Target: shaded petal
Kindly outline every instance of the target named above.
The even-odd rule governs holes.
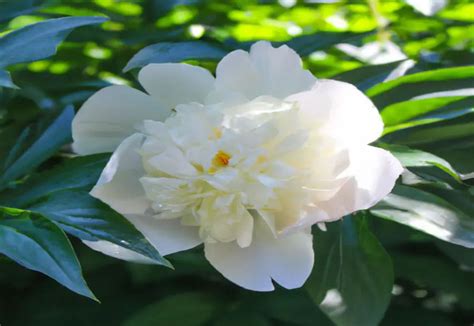
[[[185,250],[190,249],[202,243],[202,241],[199,236],[198,228],[193,226],[185,226],[181,224],[180,219],[160,219],[152,216],[140,215],[126,215],[127,219],[140,231],[142,232],[149,241],[158,251],[162,255],[166,255]]]
[[[214,78],[210,72],[204,68],[182,63],[166,63],[162,64],[151,64],[146,66],[140,70],[138,78],[141,84],[150,95],[169,109],[175,108],[179,104],[184,104],[192,102],[203,103],[214,84]]]
[[[242,248],[235,242],[229,243],[205,243],[205,254],[210,263],[229,280],[246,289],[257,291],[272,291],[274,287],[272,279],[287,289],[294,289],[302,286],[311,273],[314,261],[314,255],[312,243],[312,236],[309,229],[299,232],[275,238],[266,224],[260,220],[256,220],[254,238],[250,246]]]
[[[143,166],[141,157],[138,152],[146,136],[136,133],[124,140],[115,151],[104,169],[97,183],[90,193],[94,197],[104,202],[121,214],[144,214],[150,205],[150,201],[146,197],[143,187],[139,180],[145,173]]]
[[[163,256],[190,249],[198,245],[202,242],[198,235],[198,229],[195,227],[185,226],[181,225],[179,219],[167,220],[160,220],[151,216],[127,215],[127,219],[134,224],[136,228],[140,231],[157,250]],[[142,255],[107,241],[83,241],[86,245],[95,250],[115,258],[140,263],[154,264],[154,261]]]
[[[127,86],[111,86],[100,90],[90,97],[83,105],[76,115],[72,123],[73,148],[76,153],[83,155],[104,152],[113,152],[119,143],[134,132],[136,127],[144,120],[148,119],[155,120],[164,120],[169,116],[170,110],[164,109],[160,104],[144,93]]]
[[[226,97],[215,95],[221,93],[228,94],[230,98],[236,98],[237,94],[243,95],[249,100],[253,99],[259,96],[268,95],[282,99],[292,94],[308,90],[314,85],[316,78],[308,71],[303,69],[301,60],[297,53],[285,45],[275,48],[268,42],[262,41],[254,44],[251,48],[249,53],[242,50],[237,50],[230,53],[221,60],[218,65],[216,71],[216,89],[212,97],[221,99]]]
[[[343,141],[348,144],[368,144],[376,140],[381,136],[383,129],[383,122],[377,109],[367,96],[362,93],[354,86],[348,83],[332,80],[318,80],[312,89],[309,91],[293,95],[286,99],[290,101],[296,101],[300,105],[301,113],[308,123],[321,128],[321,131]]]
[[[117,245],[108,241],[98,240],[100,241],[85,241],[84,239],[83,243],[89,247],[94,250],[115,258],[133,262],[137,263],[148,264],[154,264],[155,262],[151,259],[131,250],[125,248]]]
[[[318,208],[322,210],[319,222],[338,219],[352,212],[369,208],[373,206],[391,192],[397,179],[403,171],[403,168],[398,160],[388,151],[378,148],[370,146],[365,146],[361,148],[353,149],[350,154],[351,165],[349,172],[351,176],[347,182],[342,187],[330,200],[318,204]]]

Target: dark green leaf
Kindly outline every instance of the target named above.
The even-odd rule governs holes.
[[[384,81],[396,68],[400,66],[404,61],[398,61],[385,64],[375,65],[371,65],[358,68],[348,71],[342,73],[330,78],[346,82],[353,84],[358,88],[363,91],[364,91]]]
[[[440,241],[436,243],[439,248],[442,251],[456,262],[462,270],[474,272],[474,250],[471,248],[467,248],[446,242],[442,242]]]
[[[358,43],[365,37],[372,34],[373,32],[360,33],[344,32],[318,32],[318,33],[296,37],[287,42],[279,42],[281,43],[274,42],[275,45],[286,44],[291,48],[295,50],[299,55],[303,56],[307,56],[316,51],[322,50],[326,50],[332,46],[341,43]]]
[[[48,196],[42,201],[35,204],[28,208],[32,211],[38,212],[54,221],[63,229],[67,232],[83,240],[91,241],[104,240],[108,241],[141,254],[156,261],[159,264],[171,267],[170,263],[160,255],[157,251],[131,223],[122,216],[111,209],[107,205],[92,197],[85,191],[64,190],[55,192]]]
[[[74,110],[71,106],[63,110],[63,111],[32,145],[10,164],[5,170],[0,178],[0,186],[7,184],[8,182],[20,177],[31,170],[36,167],[56,152],[63,145],[71,141],[71,124],[74,114]],[[17,149],[15,146],[12,150],[15,152],[15,158],[16,156]],[[16,145],[20,143],[19,141]]]
[[[39,5],[44,1],[28,0],[19,0],[9,1],[3,2],[3,0],[0,3],[0,22],[5,21],[11,18],[14,18],[18,16],[27,14],[39,8]]]
[[[444,291],[455,295],[456,299],[467,309],[474,309],[474,297],[472,294],[474,290],[474,274],[470,272],[460,270],[455,264],[440,256],[418,255],[414,254],[394,253],[393,257],[396,277],[414,282],[420,286]],[[426,267],[428,267],[431,272],[427,272]]]
[[[269,319],[284,323],[288,323],[292,325],[303,325],[312,326],[310,325],[327,326],[332,325],[331,321],[325,315],[307,292],[301,289],[290,291],[278,289],[270,293],[246,293],[242,297],[242,301],[241,306],[242,310],[251,310],[263,315]]]
[[[69,241],[66,236],[60,228],[39,214],[34,213],[22,210],[2,207],[0,210],[0,252],[20,264],[30,269],[46,274],[74,292],[93,299],[95,298],[82,277],[81,268],[73,249]]]
[[[211,60],[218,60],[226,55],[227,51],[215,44],[201,41],[189,41],[176,43],[168,42],[164,42],[148,46],[144,48],[134,55],[123,70],[126,72],[135,68],[139,68],[151,63],[156,63],[179,62],[190,59]]]
[[[48,171],[30,177],[26,182],[19,185],[16,188],[7,190],[0,194],[0,202],[7,206],[18,207],[25,207],[57,191],[67,190],[81,188],[90,190],[97,181],[111,154],[94,154],[96,155],[81,156],[66,160],[64,163]]]
[[[474,248],[474,220],[473,216],[469,216],[449,202],[434,194],[414,188],[400,185],[394,188],[393,192],[382,201],[370,210],[373,214],[411,227],[443,240],[470,248]]]
[[[328,230],[324,232],[318,230],[314,235],[315,243],[315,269],[305,287],[313,299],[336,325],[378,325],[384,314],[390,301],[393,282],[393,273],[391,259],[382,246],[368,228],[367,223],[362,217],[347,216],[343,221],[327,224]]]
[[[216,297],[205,293],[193,293],[183,293],[168,297],[144,308],[129,319],[123,324],[127,326],[170,325],[202,326],[211,320],[214,314],[220,306],[220,304]]]

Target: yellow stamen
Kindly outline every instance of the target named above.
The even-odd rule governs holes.
[[[217,154],[214,157],[212,161],[213,165],[217,167],[223,167],[228,165],[231,157],[230,155],[220,150],[219,150]]]

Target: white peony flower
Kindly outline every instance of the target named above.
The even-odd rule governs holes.
[[[151,64],[141,69],[138,79],[148,94],[125,86],[113,86],[100,90],[84,104],[73,122],[74,149],[80,154],[114,152],[91,194],[107,204],[130,220],[164,256],[204,244],[205,255],[211,264],[228,279],[245,288],[258,291],[274,290],[272,280],[289,289],[302,286],[312,270],[314,258],[311,230],[313,224],[337,220],[349,213],[371,207],[389,193],[402,170],[400,163],[387,151],[367,145],[381,136],[383,124],[377,110],[367,97],[350,84],[331,80],[317,80],[309,71],[302,69],[300,57],[286,45],[275,49],[267,42],[258,42],[247,52],[239,50],[230,53],[218,64],[215,79],[206,69],[186,64]],[[107,242],[86,242],[92,248],[118,258],[144,262],[147,258]]]

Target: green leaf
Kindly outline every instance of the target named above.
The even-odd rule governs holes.
[[[356,86],[360,90],[364,91],[378,84],[383,82],[403,61],[398,61],[385,64],[365,66],[341,73],[330,78],[338,80],[350,83]]]
[[[0,207],[0,252],[25,267],[46,274],[74,292],[96,300],[82,276],[81,268],[73,249],[67,237],[60,228],[39,214],[27,211],[16,209]]]
[[[144,48],[134,55],[123,70],[125,72],[135,68],[140,68],[148,64],[153,63],[182,62],[181,61],[192,59],[207,60],[219,60],[227,54],[227,51],[215,44],[201,41],[173,42],[163,42],[148,46]]]
[[[474,217],[466,214],[456,206],[436,195],[429,192],[420,190],[412,187],[397,185],[392,192],[382,201],[370,210],[374,215],[394,221],[408,226],[431,235],[439,239],[470,248],[474,248]]]
[[[393,282],[393,273],[391,259],[382,246],[368,228],[366,220],[361,217],[346,216],[343,221],[327,223],[328,230],[324,232],[317,230],[314,235],[315,243],[316,262],[315,269],[305,287],[313,299],[336,325],[377,325],[382,319],[390,301]]]
[[[387,143],[393,143],[415,147],[442,157],[448,161],[459,171],[463,173],[471,173],[474,169],[474,160],[472,160],[472,153],[474,149],[474,112],[463,116],[426,125],[410,128],[397,131],[384,136],[383,141]]]
[[[417,255],[414,253],[407,254],[394,252],[393,256],[395,271],[397,278],[401,278],[412,281],[422,287],[434,289],[439,292],[440,290],[450,294],[454,294],[461,304],[468,310],[474,309],[474,297],[472,294],[474,291],[474,274],[470,272],[460,270],[457,266],[440,255],[432,256],[426,254],[422,255]],[[432,271],[427,273],[427,268]]]
[[[442,170],[450,175],[457,180],[461,182],[460,177],[458,172],[452,167],[450,163],[443,159],[433,154],[419,150],[413,149],[402,145],[380,144],[380,147],[390,151],[402,164],[405,167],[415,167],[434,166]]]
[[[198,326],[204,325],[211,320],[214,314],[220,306],[218,298],[207,293],[196,293],[188,292],[167,297],[153,304],[147,306],[131,317],[124,323],[124,326],[170,325],[175,325]]]
[[[40,60],[46,58],[55,54],[58,46],[74,28],[82,26],[101,23],[108,19],[104,17],[65,17],[63,18],[51,19],[24,27],[7,34],[0,38],[0,86],[12,87],[5,77],[7,72],[1,69],[13,64],[29,62]]]
[[[125,218],[111,209],[105,204],[98,200],[90,196],[87,192],[78,190],[67,190],[55,192],[48,196],[42,201],[28,207],[29,210],[40,213],[54,221],[64,230],[70,234],[83,240],[92,241],[105,240],[141,254],[153,260],[157,263],[168,267],[172,267],[170,263],[157,252],[157,251],[135,227]]]
[[[322,50],[326,50],[332,46],[341,43],[358,43],[365,37],[373,34],[373,31],[363,33],[341,32],[320,32],[313,34],[296,37],[287,42],[272,42],[276,45],[287,44],[291,48],[297,52],[301,56],[307,56],[316,51]]]
[[[30,62],[46,58],[55,54],[58,46],[67,36],[73,29],[82,26],[102,23],[108,19],[104,17],[65,17],[63,18],[51,19],[24,27],[14,31],[0,38],[0,67],[4,67],[18,63]]]
[[[5,186],[8,182],[20,177],[27,173],[57,152],[58,149],[65,144],[71,141],[71,131],[70,131],[72,120],[74,116],[74,110],[72,107],[68,107],[62,112],[29,148],[20,155],[18,155],[18,147],[22,142],[18,141],[8,156],[13,157],[18,157],[10,165],[7,160],[7,165],[8,165],[0,178],[0,186]]]
[[[324,314],[318,306],[304,289],[297,289],[290,291],[281,289],[277,289],[273,292],[268,293],[246,292],[241,298],[241,302],[240,307],[244,310],[255,311],[271,320],[274,320],[285,324],[296,325],[314,325],[323,326],[332,324],[328,317]]]
[[[75,157],[67,160],[63,163],[47,171],[32,176],[25,182],[12,189],[8,189],[0,194],[0,202],[7,206],[18,207],[25,207],[57,191],[70,190],[80,188],[90,190],[96,183],[111,154],[96,154],[92,155]]]
[[[435,243],[441,251],[442,251],[459,265],[460,269],[462,270],[474,272],[474,250],[470,248],[467,248],[446,242],[439,241]]]
[[[44,1],[26,0],[18,0],[3,2],[3,0],[0,3],[0,23],[7,20],[18,16],[27,14],[34,11],[39,8],[39,4]]]
[[[447,68],[413,74],[405,76],[383,83],[378,84],[367,91],[367,95],[371,97],[377,107],[381,109],[391,104],[408,100],[418,95],[467,88],[473,87],[474,83],[474,66],[467,66],[463,67]]]
[[[386,107],[381,113],[385,126],[394,126],[411,120],[415,118],[420,119],[434,119],[438,121],[444,118],[451,118],[455,114],[459,112],[463,112],[467,109],[473,108],[474,104],[474,96],[449,96],[447,97],[440,97],[420,99],[406,101],[393,104]]]

